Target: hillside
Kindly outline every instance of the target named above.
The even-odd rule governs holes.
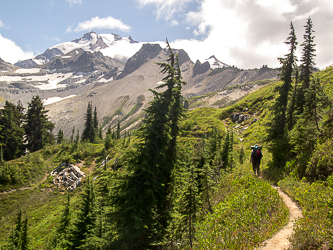
[[[105,133],[110,124],[113,128],[120,119],[123,127],[136,128],[143,115],[142,109],[145,108],[152,96],[148,89],[152,89],[162,82],[156,62],[162,62],[167,59],[168,52],[158,44],[139,43],[130,38],[121,37],[115,34],[97,34],[91,31],[80,38],[53,46],[41,54],[31,59],[17,63],[16,66],[2,63],[5,69],[0,72],[0,107],[4,106],[6,100],[16,104],[19,100],[26,108],[33,96],[39,95],[50,111],[50,116],[55,124],[55,131],[62,129],[68,138],[73,127],[82,131],[82,117],[90,100],[99,112],[98,119]],[[263,67],[259,69],[246,70],[230,67],[213,56],[202,63],[200,61],[192,62],[185,50],[175,50],[179,57],[183,76],[187,84],[183,89],[183,95],[188,98],[214,94],[214,98],[203,104],[195,107],[221,107],[227,103],[243,96],[263,85],[278,78],[279,70]],[[227,91],[235,86],[239,86],[238,90],[232,95]],[[127,51],[131,55],[127,56],[120,54]],[[145,100],[139,102],[140,108],[138,110],[138,98]]]
[[[170,215],[170,222],[162,242],[165,248],[172,247],[176,244],[183,248],[211,249],[211,247],[233,249],[252,249],[269,238],[287,223],[288,212],[277,192],[269,183],[277,184],[300,205],[304,212],[302,218],[297,220],[294,227],[295,234],[291,237],[291,249],[319,248],[331,243],[329,215],[333,208],[330,196],[333,187],[332,168],[332,125],[333,71],[332,67],[313,75],[321,80],[318,90],[318,116],[298,120],[290,134],[291,155],[285,168],[274,166],[270,142],[266,139],[271,127],[274,106],[282,83],[275,81],[259,81],[209,92],[202,96],[187,98],[190,108],[179,122],[179,136],[177,140],[177,157],[175,172],[174,202]],[[85,241],[86,247],[94,248],[98,245],[109,247],[118,241],[109,241],[119,230],[115,223],[123,223],[109,219],[115,209],[114,196],[125,186],[120,186],[123,180],[133,175],[134,169],[131,165],[139,151],[137,145],[144,145],[139,133],[128,135],[125,131],[129,116],[121,122],[122,138],[112,138],[98,139],[95,144],[77,141],[71,142],[67,139],[59,145],[54,145],[1,165],[0,172],[0,214],[0,246],[6,244],[14,227],[19,209],[28,220],[29,245],[34,249],[52,249],[56,234],[63,245],[75,230],[77,221],[82,220],[82,213],[86,199],[95,199],[95,204],[104,204],[93,208],[94,228],[98,231],[89,231],[89,240]],[[160,83],[159,67],[151,61],[164,62],[167,52],[158,49],[154,58],[139,59],[143,64],[120,79],[107,84],[89,86],[82,96],[86,98],[85,102],[78,102],[79,98],[65,100],[48,107],[57,107],[57,112],[62,112],[58,122],[68,127],[74,123],[76,127],[83,127],[85,113],[79,109],[85,109],[88,100],[98,107],[100,120],[111,122],[116,117],[122,117],[120,112],[136,114],[152,99],[141,90],[150,87],[150,82]],[[67,204],[66,185],[56,183],[49,172],[64,163],[77,165],[85,174],[81,185],[69,194],[71,204]],[[262,144],[264,157],[261,163],[262,179],[254,176],[249,161],[251,144]],[[191,62],[184,60],[181,66],[184,79],[191,79]],[[59,231],[67,207],[71,213],[68,231]],[[298,152],[304,145],[314,147],[305,156]],[[299,138],[298,131],[304,131],[313,137]],[[121,96],[114,101],[108,95],[109,91]],[[57,116],[51,108],[49,113],[52,119]],[[155,72],[156,76],[147,77],[148,72]],[[317,119],[318,133],[312,119]],[[94,198],[86,195],[94,191]],[[118,109],[108,110],[113,105]],[[217,76],[210,73],[206,77]],[[304,130],[306,123],[308,130]]]

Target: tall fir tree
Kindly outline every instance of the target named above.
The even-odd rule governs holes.
[[[64,139],[64,135],[62,130],[60,128],[57,135],[57,144],[61,144],[62,143]]]
[[[0,140],[0,144],[2,144],[2,151],[4,160],[11,160],[20,157],[23,153],[23,137],[25,132],[23,128],[23,123],[24,119],[23,110],[24,108],[19,105],[21,104],[15,105],[7,101],[6,100],[5,106],[0,111],[0,127],[2,127]]]
[[[115,134],[116,138],[114,139],[120,139],[121,135],[120,134],[121,130],[120,127],[120,123],[119,119],[117,123],[116,136]]]
[[[130,249],[149,249],[160,242],[165,234],[169,219],[169,211],[165,208],[169,205],[168,197],[168,193],[171,183],[172,163],[170,163],[175,161],[166,157],[173,154],[171,139],[172,137],[176,141],[177,129],[179,119],[176,111],[170,112],[173,105],[178,105],[177,97],[183,83],[179,83],[180,76],[175,67],[177,65],[176,58],[168,43],[169,53],[169,57],[167,63],[158,64],[162,67],[161,73],[165,73],[164,83],[158,88],[163,88],[164,92],[159,92],[152,90],[154,97],[146,111],[148,115],[140,129],[138,135],[142,142],[137,149],[137,154],[130,163],[129,169],[131,173],[123,182],[118,193],[111,197],[112,204],[114,204],[115,209],[111,217],[115,223],[116,235],[112,247],[119,248],[125,246]],[[172,123],[175,127],[171,128]],[[171,130],[174,137],[171,135]]]
[[[273,165],[276,167],[284,167],[287,159],[286,157],[290,148],[288,145],[288,138],[286,131],[287,127],[287,113],[289,94],[292,85],[293,79],[293,74],[297,59],[295,55],[296,48],[297,44],[297,40],[293,24],[291,21],[290,27],[290,31],[289,35],[285,44],[289,45],[289,53],[283,58],[279,58],[279,60],[282,65],[280,76],[280,80],[282,81],[282,85],[277,88],[279,94],[277,98],[273,107],[273,117],[268,127],[268,133],[265,141],[271,142],[269,147],[272,153],[273,157]]]
[[[50,143],[50,138],[53,138],[52,133],[54,127],[54,123],[50,122],[47,116],[47,111],[43,105],[42,101],[38,95],[33,97],[31,101],[28,105],[28,108],[26,116],[26,122],[24,125],[26,135],[25,137],[25,141],[30,152],[33,152],[43,148],[46,145]]]
[[[95,130],[97,131],[98,129],[98,120],[97,113],[97,109],[95,106],[93,117],[93,125]]]
[[[314,31],[313,30],[313,26],[311,18],[309,17],[305,26],[305,33],[303,36],[304,42],[300,45],[303,47],[302,56],[300,61],[302,62],[300,66],[300,76],[301,88],[299,88],[299,92],[297,96],[297,102],[298,114],[303,113],[303,107],[305,103],[305,96],[306,90],[310,87],[311,79],[313,72],[313,71],[315,64],[314,58],[316,49],[315,50],[314,37],[316,36],[313,36]]]
[[[87,141],[93,143],[95,142],[96,131],[94,126],[94,122],[92,110],[92,102],[89,102],[87,107],[87,111],[85,117],[85,122],[81,140],[83,141]]]
[[[26,214],[25,217],[25,218],[22,225],[21,236],[21,243],[20,250],[27,250],[29,249],[28,240],[28,219]]]
[[[59,222],[52,244],[52,249],[70,249],[69,236],[70,223],[71,219],[70,202],[70,196],[68,191],[67,196],[67,201],[65,204],[65,209],[64,209]]]
[[[73,126],[70,138],[70,142],[73,143],[74,141],[75,131],[75,127]]]
[[[94,191],[93,186],[88,177],[88,179],[80,196],[80,206],[77,211],[76,219],[73,224],[73,227],[71,231],[69,240],[71,249],[80,249],[82,245],[83,245],[92,226],[94,225],[93,210],[95,199]]]

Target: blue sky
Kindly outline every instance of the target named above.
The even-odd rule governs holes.
[[[201,61],[214,54],[218,59],[228,64],[244,68],[251,68],[260,67],[264,64],[274,68],[279,66],[277,59],[288,52],[288,48],[283,43],[288,35],[290,20],[294,23],[299,44],[303,42],[304,26],[307,18],[311,16],[315,32],[316,54],[317,67],[323,68],[333,63],[333,27],[333,1],[328,0],[202,0],[56,0],[12,0],[3,2],[0,9],[0,57],[6,61],[13,63],[42,53],[48,48],[62,42],[70,41],[81,37],[86,33],[92,31],[99,33],[115,33],[121,36],[131,36],[134,40],[145,42],[164,41],[167,37],[173,48],[184,48],[194,62],[197,58]],[[300,57],[301,47],[297,48]]]

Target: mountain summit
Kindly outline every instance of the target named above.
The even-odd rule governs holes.
[[[214,69],[218,68],[229,67],[229,65],[226,65],[228,64],[222,62],[219,60],[213,55],[211,56],[207,59],[204,61],[209,63],[211,68]]]
[[[98,34],[92,31],[83,35],[82,37],[69,42],[61,43],[49,48],[42,54],[38,55],[33,58],[17,62],[15,65],[24,68],[30,68],[38,65],[42,65],[51,61],[54,57],[64,55],[75,50],[80,49],[89,52],[101,52],[104,56],[108,56],[123,62],[125,63],[129,57],[130,57],[141,48],[142,44],[132,39],[132,37],[120,37],[119,35],[111,33],[112,34]]]

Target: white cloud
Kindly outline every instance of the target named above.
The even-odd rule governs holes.
[[[52,40],[58,42],[62,41],[61,40],[61,39],[57,37],[53,37]]]
[[[171,20],[170,26],[171,25],[172,26],[176,26],[180,23],[176,20],[175,19]]]
[[[70,6],[77,4],[82,4],[82,0],[65,0],[70,3]]]
[[[65,32],[67,34],[72,32],[72,26],[74,25],[69,25],[71,26],[68,26]]]
[[[0,56],[4,61],[9,62],[13,64],[17,62],[19,60],[24,60],[30,58],[32,58],[34,56],[32,52],[30,51],[25,51],[22,49],[11,40],[7,38],[3,37],[0,33],[0,45],[1,43],[0,50]]]
[[[318,67],[322,68],[332,63],[333,47],[328,45],[333,43],[333,33],[328,31],[333,24],[333,2],[329,0],[316,1],[312,0],[225,0],[205,0],[197,1],[200,5],[198,10],[188,10],[187,5],[191,0],[137,0],[142,6],[149,5],[155,5],[157,18],[163,18],[169,22],[178,13],[177,19],[182,16],[187,25],[186,29],[191,28],[196,39],[175,40],[170,44],[175,48],[184,48],[194,62],[197,58],[202,62],[213,53],[220,61],[243,68],[251,68],[260,67],[264,64],[273,67],[279,67],[278,57],[284,56],[288,52],[288,48],[284,43],[290,31],[289,27],[290,21],[293,21],[299,44],[303,42],[304,27],[306,19],[311,16],[315,33],[316,53],[316,60]],[[302,49],[299,45],[297,50],[299,57]]]
[[[3,28],[1,27],[8,29],[12,26],[8,25],[10,26],[6,26],[0,19],[0,28]]]
[[[196,0],[135,0],[141,5],[139,6],[143,7],[147,5],[155,5],[156,9],[156,13],[157,19],[163,18],[167,20],[171,20],[176,13],[179,12],[183,12],[186,8],[187,4],[191,2],[196,2]]]
[[[79,23],[74,30],[75,32],[86,31],[90,31],[96,29],[117,29],[125,32],[129,32],[131,28],[127,25],[125,25],[122,21],[109,16],[105,18],[101,18],[97,16],[90,19],[90,20]],[[68,33],[72,32],[72,28],[70,25],[65,32]]]

